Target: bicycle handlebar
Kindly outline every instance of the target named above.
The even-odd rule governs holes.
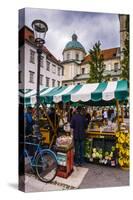
[[[24,137],[26,139],[27,139],[31,140],[29,139],[33,140],[31,139],[35,140],[34,139],[38,141],[38,142],[42,142],[44,139],[40,136],[33,135],[29,135]]]

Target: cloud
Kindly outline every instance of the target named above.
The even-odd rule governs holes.
[[[100,40],[102,49],[116,47],[120,45],[119,26],[119,21],[118,16],[117,14],[95,13],[88,12],[70,11],[44,9],[26,8],[25,11],[25,24],[31,28],[31,24],[34,19],[41,19],[45,21],[48,25],[48,31],[46,35],[46,45],[48,48],[57,58],[58,59],[62,60],[62,52],[67,42],[71,40],[71,37],[74,32],[78,35],[78,40],[85,48],[87,52],[98,40]],[[24,24],[24,19],[22,18],[23,12],[21,11],[19,16],[20,24],[20,29]]]

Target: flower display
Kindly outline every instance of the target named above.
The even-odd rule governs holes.
[[[125,168],[129,168],[130,162],[129,146],[130,140],[129,131],[126,130],[122,131],[122,130],[116,134],[117,140],[116,147],[118,151],[118,162],[121,167]]]

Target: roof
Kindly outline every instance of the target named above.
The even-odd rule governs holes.
[[[44,103],[51,104],[52,102],[56,103],[63,102],[65,103],[70,102],[90,102],[97,103],[102,101],[107,103],[108,102],[114,100],[127,100],[129,93],[128,82],[125,80],[120,80],[118,81],[114,81],[97,83],[81,84],[66,86],[55,87],[49,88],[44,87],[46,88],[40,90],[40,99],[41,103]],[[27,98],[27,102],[34,104],[36,103],[36,95],[35,90],[27,92],[26,90],[26,94],[25,94],[21,92],[19,93],[21,98],[22,97]]]
[[[67,43],[63,51],[63,52],[69,50],[73,49],[82,50],[84,53],[85,51],[85,50],[82,44],[78,41],[77,42],[78,36],[75,34],[72,35],[72,40]]]
[[[25,42],[27,42],[34,46],[36,49],[36,45],[34,41],[34,36],[33,32],[29,27],[25,26],[23,26],[19,31],[19,47],[23,45],[24,45]],[[45,47],[47,46],[43,46],[43,52],[47,55],[47,59],[48,59],[56,64],[62,66],[60,67],[64,67],[60,64],[62,63],[58,60],[56,58],[48,49],[48,48]]]
[[[108,60],[113,59],[119,57],[120,57],[119,51],[120,53],[120,48],[118,47],[115,48],[113,48],[102,50],[101,53],[103,54],[104,60]],[[91,58],[89,54],[87,55],[86,55],[81,64],[82,65],[87,64],[89,60],[90,62],[91,60]]]

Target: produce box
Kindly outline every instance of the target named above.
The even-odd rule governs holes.
[[[43,142],[46,144],[50,144],[50,131],[48,129],[40,128],[40,131],[42,135],[43,140],[44,138]]]
[[[85,156],[89,162],[90,162],[98,164],[102,164],[112,166],[116,166],[117,164],[117,158],[115,144],[116,146],[116,141],[115,137],[100,137],[102,138],[95,137],[94,139],[94,137],[87,140],[89,141],[85,143]]]

